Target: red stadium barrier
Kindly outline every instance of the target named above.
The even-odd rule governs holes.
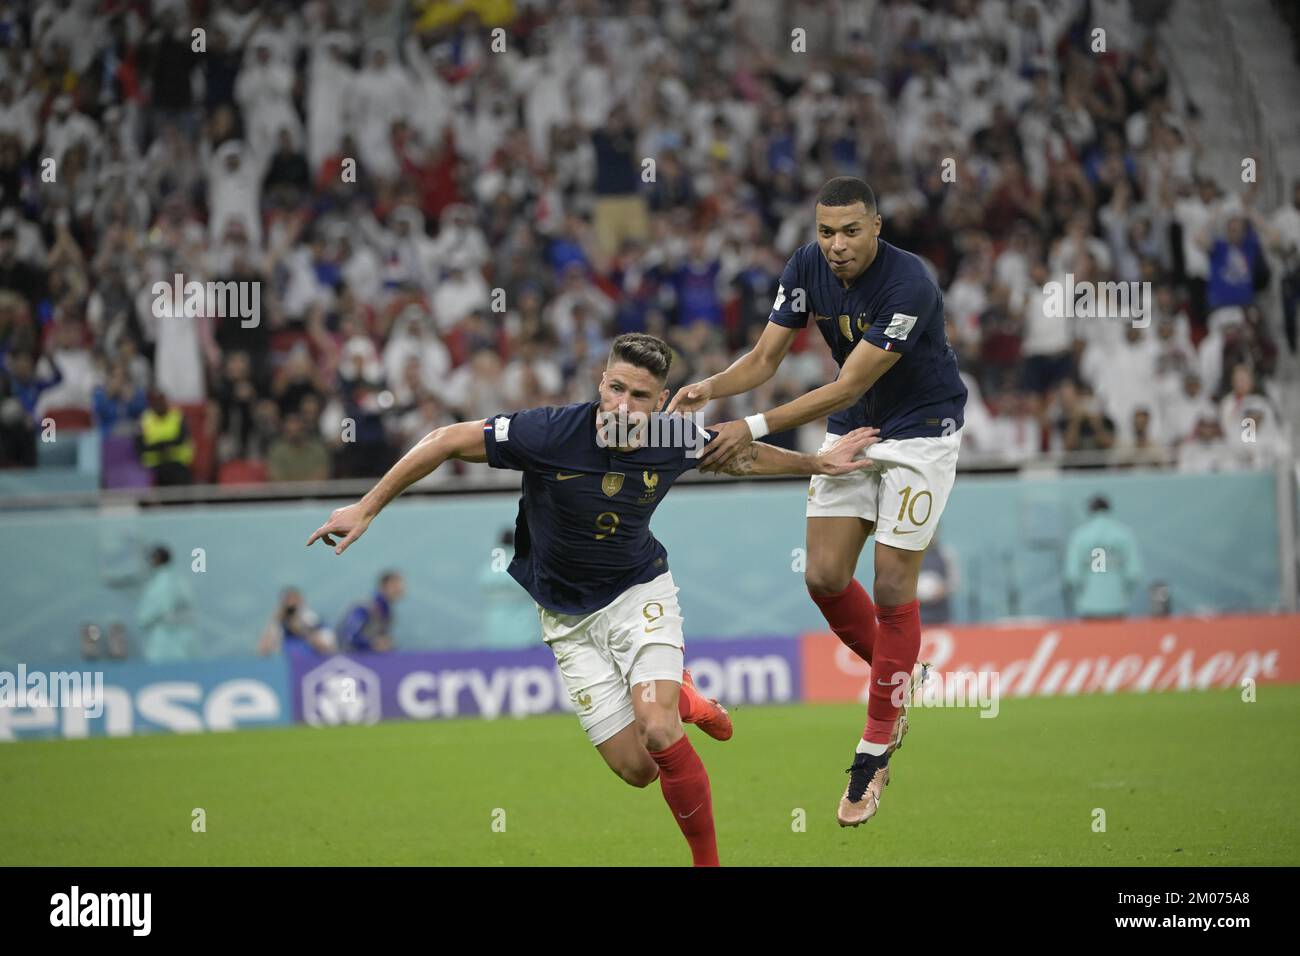
[[[239,459],[227,462],[221,465],[217,475],[218,484],[225,485],[236,485],[259,484],[267,482],[267,465],[262,461],[247,459]]]
[[[53,419],[56,429],[70,431],[85,431],[94,428],[92,413],[87,409],[76,407],[47,408],[40,417]]]
[[[1141,692],[1235,687],[1248,677],[1259,683],[1300,683],[1300,615],[1235,615],[1211,618],[1192,617],[1092,622],[1050,622],[1002,627],[958,626],[924,629],[919,660],[930,662],[939,673],[996,671],[1002,696],[1048,695],[1122,691]],[[800,638],[804,700],[843,701],[865,700],[870,668],[830,633],[809,633]]]

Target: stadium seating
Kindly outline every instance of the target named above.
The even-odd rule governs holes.
[[[225,485],[239,485],[260,484],[267,481],[267,466],[264,461],[241,459],[223,463],[219,469],[217,479],[218,484]]]

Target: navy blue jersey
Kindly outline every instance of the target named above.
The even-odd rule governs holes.
[[[958,373],[957,359],[945,336],[942,293],[918,257],[879,239],[877,253],[871,264],[847,288],[836,278],[816,241],[799,248],[787,262],[769,320],[787,328],[803,328],[811,314],[840,367],[861,339],[883,349],[904,354],[854,405],[829,416],[828,431],[841,435],[861,426],[879,427],[881,440],[948,435],[963,425],[967,391]]]
[[[624,452],[598,444],[597,402],[538,408],[490,417],[484,425],[487,460],[492,467],[523,471],[522,493],[515,531],[515,554],[508,570],[539,605],[561,614],[588,614],[608,605],[628,588],[651,580],[669,570],[665,549],[649,530],[651,515],[679,476],[698,465],[697,450],[701,440],[689,419],[676,416],[682,438],[670,447],[644,447]]]

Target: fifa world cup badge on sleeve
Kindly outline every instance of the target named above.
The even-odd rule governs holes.
[[[919,317],[900,313],[895,313],[885,331],[885,336],[901,340],[905,340]]]

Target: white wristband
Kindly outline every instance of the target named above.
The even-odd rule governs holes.
[[[751,433],[752,438],[756,440],[760,439],[768,434],[770,430],[765,415],[761,413],[745,417],[745,421]]]

